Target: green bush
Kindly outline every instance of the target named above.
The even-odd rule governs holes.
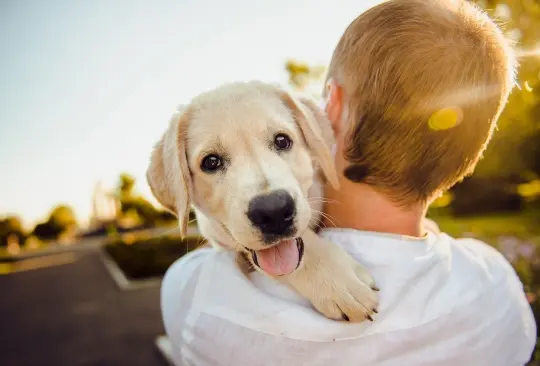
[[[204,238],[197,236],[193,236],[182,239],[178,236],[162,236],[154,238],[136,240],[132,243],[122,239],[114,240],[105,245],[106,252],[111,256],[129,279],[141,279],[149,277],[156,277],[163,276],[167,269],[179,258],[190,251],[195,249],[204,243]]]
[[[452,190],[453,199],[450,205],[450,209],[453,215],[458,216],[473,216],[490,214],[504,212],[521,212],[524,208],[524,199],[519,195],[517,190],[518,184],[522,183],[519,177],[507,176],[509,177],[491,178],[485,178],[471,177],[456,185]]]
[[[57,205],[51,212],[47,220],[36,225],[31,234],[42,240],[56,240],[61,234],[77,228],[77,221],[73,210],[70,206],[64,205]]]
[[[9,238],[13,236],[17,238],[19,244],[23,244],[26,239],[26,234],[23,228],[21,221],[18,217],[14,216],[10,216],[0,219],[0,247],[6,247],[8,244]]]

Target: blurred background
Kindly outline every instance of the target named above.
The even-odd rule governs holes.
[[[258,79],[318,95],[332,51],[349,22],[379,0],[306,1],[190,0],[103,0],[83,1],[53,0],[2,0],[0,4],[0,224],[0,365],[165,365],[167,350],[159,309],[159,283],[170,263],[202,243],[193,216],[187,240],[179,239],[175,218],[160,207],[152,196],[144,178],[151,148],[165,129],[176,106],[187,103],[192,96],[228,81]],[[539,315],[540,273],[540,4],[539,0],[475,1],[501,23],[508,37],[516,42],[521,65],[516,87],[502,116],[496,134],[475,174],[435,202],[428,215],[451,235],[481,238],[498,249],[512,262],[525,285],[535,314]]]

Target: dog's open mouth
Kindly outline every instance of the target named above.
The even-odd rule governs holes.
[[[270,275],[277,276],[284,275],[292,272],[300,265],[304,251],[304,244],[302,238],[297,238],[295,239],[291,239],[283,240],[270,248],[262,250],[254,250],[248,249],[252,256],[254,264],[256,265],[265,272]]]

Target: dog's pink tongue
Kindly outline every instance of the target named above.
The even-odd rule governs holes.
[[[269,249],[256,251],[257,261],[261,269],[263,269],[268,274],[276,276],[287,274],[295,270],[299,262],[299,252],[296,243],[296,239],[284,240]]]

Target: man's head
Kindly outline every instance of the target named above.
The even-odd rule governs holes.
[[[515,60],[510,46],[499,29],[487,15],[469,2],[455,0],[390,0],[372,8],[358,17],[346,30],[335,50],[329,70],[326,94],[328,115],[336,131],[338,146],[337,167],[348,180],[367,184],[386,195],[400,205],[428,202],[472,172],[488,142],[514,83]]]

